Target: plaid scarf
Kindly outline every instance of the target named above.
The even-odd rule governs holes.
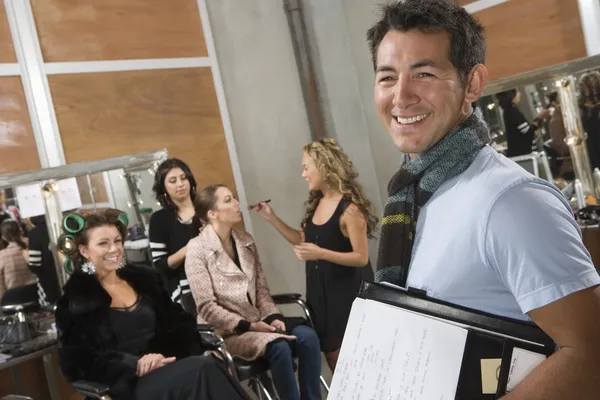
[[[465,171],[476,157],[478,153],[489,141],[489,131],[479,108],[475,108],[473,113],[460,125],[449,133],[438,143],[415,159],[406,161],[388,183],[388,199],[385,206],[380,239],[376,277],[377,282],[385,281],[401,286],[406,286],[419,211],[443,183]]]

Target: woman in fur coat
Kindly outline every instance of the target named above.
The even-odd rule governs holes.
[[[248,399],[240,385],[228,375],[223,366],[211,357],[201,355],[204,351],[200,343],[194,318],[183,311],[179,304],[173,303],[161,283],[158,272],[148,267],[130,265],[125,262],[123,244],[126,228],[126,218],[113,211],[84,216],[71,214],[65,218],[63,225],[65,233],[59,241],[59,246],[68,257],[75,270],[64,287],[64,294],[58,302],[56,312],[59,343],[59,363],[64,376],[69,381],[83,380],[96,382],[110,386],[110,396],[116,399],[184,399],[195,400]]]

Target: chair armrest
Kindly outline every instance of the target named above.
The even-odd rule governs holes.
[[[301,299],[301,295],[297,293],[282,293],[284,294],[280,294],[272,295],[273,301],[274,299],[275,304],[290,304],[297,303],[297,301]]]
[[[71,385],[77,393],[81,395],[99,399],[101,398],[109,392],[110,388],[106,385],[94,382],[84,381],[76,381],[71,383]]]
[[[208,324],[197,324],[197,331],[200,337],[200,342],[203,348],[206,350],[218,351],[220,347],[224,342],[222,338],[215,332],[215,326]]]
[[[203,333],[211,333],[215,331],[215,326],[210,324],[197,324],[196,328],[198,332]]]
[[[224,342],[222,338],[213,335],[207,334],[201,334],[200,337],[200,342],[202,346],[203,349],[213,351],[218,351]]]
[[[312,326],[314,326],[314,322],[312,318],[312,314],[306,302],[303,300],[301,295],[297,293],[285,293],[283,294],[277,294],[272,296],[275,304],[295,304],[299,306],[302,310],[306,318]]]

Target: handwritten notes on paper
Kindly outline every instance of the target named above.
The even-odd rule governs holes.
[[[45,214],[45,201],[42,192],[42,185],[38,182],[24,186],[20,186],[16,188],[16,194],[18,205],[22,219]],[[55,186],[60,204],[61,211],[73,210],[81,207],[82,203],[78,187],[76,178],[68,178],[56,182],[58,183]]]
[[[328,399],[333,400],[454,400],[458,383],[467,336],[467,329],[452,325],[401,309],[373,301],[357,298],[353,305]]]
[[[16,195],[21,218],[29,218],[31,217],[45,214],[45,207],[40,182],[24,186],[20,186],[16,188]]]
[[[60,203],[61,211],[65,211],[74,210],[82,206],[82,202],[76,178],[69,178],[58,181],[58,194]]]

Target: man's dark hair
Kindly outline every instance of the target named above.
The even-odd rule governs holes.
[[[376,69],[376,60],[378,48],[385,35],[390,31],[396,31],[405,32],[416,29],[424,33],[430,33],[447,32],[450,40],[450,46],[448,58],[459,73],[460,79],[464,82],[465,78],[475,65],[485,63],[486,55],[486,46],[483,27],[477,20],[462,7],[457,5],[453,0],[405,0],[403,1],[393,1],[381,6],[382,17],[375,25],[368,30],[367,37],[374,67]]]

